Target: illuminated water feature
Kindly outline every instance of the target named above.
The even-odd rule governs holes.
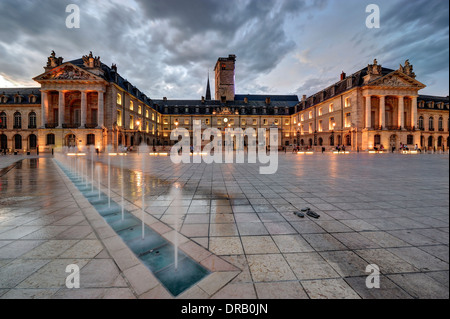
[[[150,228],[141,220],[128,211],[124,209],[123,201],[119,204],[114,201],[107,195],[98,190],[100,197],[97,197],[97,190],[92,191],[92,185],[86,187],[85,183],[79,179],[80,175],[70,170],[70,165],[73,158],[62,156],[56,156],[56,163],[91,204],[110,226],[121,238],[130,249],[173,296],[177,296],[188,289],[211,273],[205,268],[178,249],[178,235],[175,236],[175,245]],[[141,180],[143,206],[141,211],[145,214],[145,183]],[[176,189],[173,194],[178,199],[181,190],[175,187]],[[74,156],[76,161],[86,161],[88,159]],[[123,158],[120,170],[123,172]],[[100,166],[98,172],[101,172]],[[125,180],[122,174],[122,180]]]

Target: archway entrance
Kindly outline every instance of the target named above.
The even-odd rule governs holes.
[[[7,136],[5,134],[1,134],[0,137],[0,149],[3,150],[8,148],[7,145]]]
[[[37,136],[33,134],[32,133],[29,137],[29,149],[36,149],[37,145]]]
[[[17,151],[18,150],[22,149],[22,136],[18,134],[14,136],[14,147]]]
[[[70,147],[76,147],[76,136],[74,134],[70,134],[66,136],[65,141],[65,146]]]
[[[389,145],[391,150],[395,148],[397,148],[397,136],[395,135],[391,135]]]

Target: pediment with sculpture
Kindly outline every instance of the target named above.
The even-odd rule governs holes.
[[[411,77],[406,75],[401,72],[397,70],[383,77],[381,77],[373,81],[367,84],[371,86],[390,87],[411,88],[416,88],[421,89],[425,87],[425,85]]]
[[[56,80],[102,80],[93,74],[73,65],[69,63],[60,66],[33,79],[37,81]]]

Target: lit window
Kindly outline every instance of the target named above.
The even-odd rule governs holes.
[[[264,125],[268,125],[268,120],[266,119],[264,119],[263,122]]]
[[[257,124],[257,120],[255,119],[253,119],[253,125],[256,126]]]
[[[242,126],[245,126],[246,125],[246,121],[244,118],[242,121]]]
[[[169,123],[168,119],[166,117],[163,121],[164,126],[165,125],[168,125]]]
[[[351,127],[351,113],[346,113],[345,116],[345,126],[346,128]]]
[[[323,131],[322,120],[319,120],[319,126],[318,131],[321,132]]]
[[[134,119],[133,115],[130,115],[130,121],[129,126],[132,131],[134,128]]]
[[[146,110],[146,118],[149,118],[149,112],[150,111]]]
[[[351,106],[351,102],[350,98],[346,98],[345,101],[345,107],[350,107]]]
[[[146,133],[149,133],[149,122],[146,122]]]
[[[117,110],[117,125],[120,127],[122,127],[122,114],[121,110]]]
[[[134,104],[131,100],[130,102],[130,106],[129,107],[132,112],[134,109]]]
[[[290,136],[290,133],[286,133],[285,136],[287,138],[291,137]]]
[[[286,118],[285,123],[286,126],[290,125],[290,123],[289,119],[287,119]]]
[[[301,121],[304,121],[304,114],[302,114],[301,117]]]
[[[155,113],[152,113],[152,121],[155,121]]]
[[[320,115],[318,116],[322,116],[323,114],[323,108],[319,108],[318,114]]]
[[[313,133],[312,124],[311,122],[309,125],[309,133],[312,134]]]
[[[157,122],[159,125],[160,121],[160,116],[158,116],[157,118]]]
[[[190,120],[189,119],[185,119],[184,122],[185,125],[189,125],[190,124]]]
[[[222,124],[222,120],[220,119],[218,119],[217,122],[218,125],[221,125]]]
[[[277,125],[279,124],[279,120],[277,118],[275,121],[274,119],[274,124]]]
[[[335,105],[331,104],[329,106],[329,111],[330,113],[334,112],[334,106]]]
[[[121,94],[118,93],[117,96],[117,103],[118,105],[122,105],[122,98]]]
[[[331,117],[329,121],[329,130],[333,131],[335,129],[335,125],[336,126],[334,117]]]
[[[313,117],[313,113],[311,110],[309,113],[309,119],[312,119]]]

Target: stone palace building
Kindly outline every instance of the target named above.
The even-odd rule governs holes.
[[[209,78],[205,96],[198,100],[188,100],[152,99],[120,75],[116,65],[107,66],[91,53],[79,59],[65,62],[52,51],[44,68],[45,72],[33,78],[40,86],[27,88],[0,88],[0,149],[10,152],[34,152],[37,148],[42,152],[50,152],[53,148],[65,146],[80,147],[93,145],[101,151],[110,144],[115,147],[139,145],[143,143],[159,148],[174,144],[170,140],[170,132],[178,126],[192,131],[194,120],[201,120],[202,128],[215,127],[223,131],[227,128],[277,128],[279,132],[279,147],[300,147],[320,150],[324,146],[327,150],[339,145],[345,145],[347,149],[365,151],[381,147],[398,149],[401,143],[413,147],[417,144],[420,148],[432,150],[449,149],[449,97],[428,96],[418,94],[426,86],[418,81],[408,60],[396,70],[382,67],[377,61],[350,75],[342,73],[337,82],[309,97],[304,96],[300,99],[295,95],[244,95],[235,93],[235,76],[236,56],[232,55],[218,60],[215,66],[215,99],[211,98]]]

